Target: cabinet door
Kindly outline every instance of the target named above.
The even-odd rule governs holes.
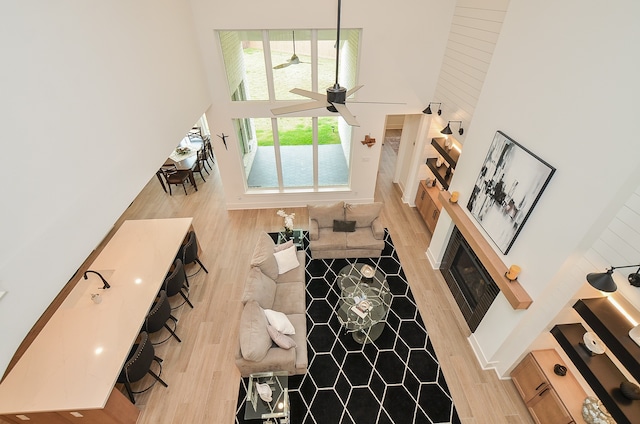
[[[427,190],[425,186],[421,182],[416,198],[416,205],[418,210],[422,217],[425,222],[427,221],[427,209],[431,201],[431,200],[426,190]]]
[[[532,354],[528,354],[516,368],[515,367],[511,374],[512,380],[524,401],[527,403],[549,386],[548,380],[547,380]]]
[[[548,386],[526,404],[535,422],[539,424],[568,424],[573,422],[572,418],[555,391],[552,387]]]
[[[433,235],[437,223],[440,211],[436,204],[432,200],[430,196],[425,203],[425,210],[424,217],[427,227]]]

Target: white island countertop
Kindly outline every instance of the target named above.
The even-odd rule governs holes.
[[[22,413],[52,411],[87,410],[104,408],[127,356],[139,333],[147,313],[157,294],[185,236],[191,228],[192,218],[136,220],[125,221],[88,269],[100,272],[112,287],[103,291],[103,283],[96,274],[89,273],[86,281],[79,275],[80,280],[0,385],[0,415]],[[95,304],[90,297],[98,292],[103,300]]]

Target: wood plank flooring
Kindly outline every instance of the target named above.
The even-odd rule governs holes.
[[[237,332],[241,309],[240,299],[250,260],[259,231],[278,231],[282,226],[282,218],[276,215],[276,209],[226,211],[223,199],[223,189],[215,166],[206,183],[199,183],[199,191],[186,196],[178,189],[172,197],[163,192],[154,175],[113,228],[118,228],[124,220],[193,216],[199,242],[203,249],[200,256],[209,273],[200,272],[190,279],[193,310],[186,305],[174,313],[179,319],[177,332],[183,343],[172,340],[156,348],[158,356],[164,358],[162,378],[169,384],[168,388],[157,385],[147,392],[136,396],[137,406],[141,409],[140,424],[216,423],[233,424],[240,376],[233,359],[237,343]],[[416,210],[402,203],[400,190],[391,182],[396,154],[387,144],[383,149],[375,196],[376,200],[384,202],[382,220],[390,232],[438,357],[462,422],[468,424],[533,423],[512,382],[499,380],[493,371],[484,371],[479,367],[467,340],[469,330],[441,275],[432,269],[425,254],[431,236]],[[286,208],[287,212],[296,212],[295,227],[307,229],[308,224],[307,208]],[[189,266],[188,273],[196,272],[198,266]]]

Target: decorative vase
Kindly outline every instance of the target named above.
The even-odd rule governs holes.
[[[293,229],[291,229],[285,228],[284,233],[284,237],[286,242],[287,241],[291,239],[293,239]]]

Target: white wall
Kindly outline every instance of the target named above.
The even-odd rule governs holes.
[[[0,374],[33,324],[148,181],[189,128],[197,121],[209,104],[198,47],[194,35],[190,9],[186,1],[159,2],[151,0],[95,2],[76,1],[52,2],[42,0],[5,4],[0,18],[0,50],[3,56],[2,77],[0,81],[0,138],[4,152],[2,193],[3,209],[0,224],[0,289],[9,292],[0,302]]]
[[[636,70],[640,57],[634,43],[640,36],[640,27],[636,24],[640,14],[640,4],[630,0],[622,0],[607,4],[572,0],[567,2],[511,0],[496,48],[451,187],[461,193],[461,205],[466,203],[496,129],[501,130],[554,166],[557,171],[508,255],[503,257],[505,264],[520,264],[523,270],[519,280],[534,300],[530,310],[516,312],[508,307],[503,297],[499,296],[474,334],[472,341],[489,366],[494,366],[503,375],[538,334],[542,332],[584,282],[584,273],[575,271],[575,265],[599,236],[640,182],[640,168],[636,165],[640,148],[634,136],[640,129],[636,114],[636,95],[640,88]]]
[[[215,136],[213,146],[217,157],[228,208],[281,207],[341,199],[365,202],[373,199],[381,145],[380,141],[370,149],[359,142],[367,135],[378,140],[383,140],[386,115],[420,113],[433,94],[454,6],[453,2],[406,0],[393,5],[373,4],[365,0],[349,0],[342,3],[342,28],[362,28],[362,42],[360,52],[359,83],[365,85],[358,93],[358,101],[401,102],[405,105],[350,105],[361,126],[353,130],[351,190],[342,192],[306,193],[246,193],[236,135],[231,120],[240,117],[272,117],[270,110],[275,105],[267,103],[244,105],[230,101],[224,74],[224,67],[215,31],[222,29],[269,29],[304,28],[336,28],[337,1],[326,2],[282,0],[251,3],[252,13],[246,13],[246,3],[215,0],[192,0],[194,13],[209,79],[213,104],[207,115],[212,131],[217,134],[231,134],[228,140],[229,149],[225,150]]]

